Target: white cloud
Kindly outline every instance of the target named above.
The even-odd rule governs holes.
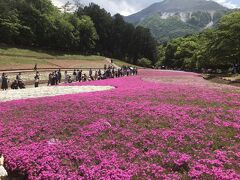
[[[217,2],[220,4],[221,4],[226,7],[231,8],[236,8],[240,6],[236,4],[229,0],[214,0]]]
[[[131,14],[135,12],[136,12],[136,10],[134,6],[130,3],[124,0],[118,0],[120,1],[112,0],[95,0],[94,3],[95,3],[106,9],[108,11],[112,13],[113,14],[119,13],[123,15],[126,15]],[[91,0],[82,0],[83,5],[84,4],[88,4],[92,2]]]
[[[63,6],[65,2],[64,0],[52,0],[53,4],[59,7]]]
[[[123,15],[127,15],[132,14],[143,9],[148,6],[155,2],[158,2],[162,0],[80,0],[81,3],[85,5],[87,5],[92,2],[99,5],[104,8],[109,12],[114,15],[114,14],[119,13]],[[52,0],[53,4],[54,4],[59,7],[60,7],[65,4],[68,0]],[[69,0],[70,1],[72,0]]]
[[[104,8],[112,14],[121,13],[119,14],[125,15],[129,15],[139,11],[156,2],[160,2],[162,0],[80,0],[81,3],[85,5],[89,4],[89,3],[93,2],[99,5]],[[229,8],[235,8],[240,7],[240,3],[239,0],[213,0]],[[68,0],[52,0],[55,5],[57,6],[61,6],[68,1]]]

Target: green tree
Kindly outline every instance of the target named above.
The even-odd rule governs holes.
[[[78,28],[80,35],[80,41],[79,48],[81,52],[90,53],[95,47],[96,42],[98,39],[98,35],[94,26],[94,24],[90,17],[88,16],[83,16],[79,18],[80,22],[79,20]]]
[[[106,11],[105,9],[101,9],[100,6],[97,5],[93,3],[92,3],[88,5],[90,6],[85,6],[83,9],[81,6],[77,9],[76,13],[79,17],[83,15],[89,16],[92,20],[96,29],[98,35],[98,39],[96,42],[96,50],[97,52],[101,52],[104,55],[109,55],[109,50],[111,47],[112,46],[110,42],[109,44],[109,37],[111,36],[112,20],[111,14]]]
[[[1,0],[0,3],[0,41],[5,43],[14,44],[18,44],[31,45],[32,40],[31,39],[33,34],[30,28],[22,23],[19,17],[19,13],[17,9],[15,7],[15,1],[11,1]],[[9,4],[12,3],[12,5]]]
[[[153,62],[154,65],[157,60],[157,44],[155,40],[152,36],[149,30],[140,26],[138,26],[135,31],[133,37],[131,44],[131,49],[130,51],[133,58],[133,63],[136,63],[137,60],[142,58],[145,57],[149,59]]]
[[[59,18],[55,20],[54,25],[54,31],[51,37],[51,46],[52,46],[59,50],[70,50],[76,48],[77,44],[78,46],[78,41],[77,37],[74,36],[74,27],[68,20],[68,15],[65,14],[64,16],[60,16]]]
[[[225,16],[220,20],[219,25],[215,31],[211,32],[211,38],[209,38],[209,42],[208,47],[209,51],[209,55],[217,61],[219,65],[220,64],[223,66],[230,66],[234,63],[240,62],[240,11],[236,11],[234,12],[229,14]]]
[[[155,64],[156,67],[159,67],[165,65],[163,63],[165,59],[166,45],[167,44],[163,44],[158,47],[157,56],[157,62]]]
[[[142,58],[138,60],[138,65],[142,66],[143,67],[151,67],[152,63],[149,59],[145,58]]]
[[[50,0],[34,0],[36,1],[28,0],[23,0],[21,1],[17,1],[16,5],[16,9],[17,9],[19,13],[19,17],[23,25],[30,27],[30,28],[33,33],[34,37],[32,38],[33,42],[36,46],[48,46],[49,42],[49,37],[54,29],[54,23],[55,17],[60,14],[60,11],[54,6],[52,4]]]

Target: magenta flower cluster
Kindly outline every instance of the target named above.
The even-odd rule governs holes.
[[[86,85],[109,85],[117,87],[108,91],[22,100],[1,103],[0,110],[0,150],[5,156],[5,166],[10,174],[14,172],[24,175],[29,179],[171,179],[240,179],[240,89],[211,84],[201,79],[197,74],[189,73],[147,70],[141,70],[139,76],[84,83],[76,83],[75,86]]]

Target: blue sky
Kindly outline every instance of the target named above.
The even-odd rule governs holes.
[[[81,3],[86,5],[90,3],[91,2],[93,2],[100,5],[102,7],[113,14],[119,13],[123,15],[129,15],[137,12],[145,8],[155,2],[158,2],[162,0],[80,0]],[[240,9],[240,0],[213,0],[229,8],[235,8],[239,7]],[[53,3],[58,6],[61,6],[68,1],[74,1],[72,0],[52,0]]]

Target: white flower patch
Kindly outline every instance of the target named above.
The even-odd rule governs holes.
[[[53,145],[60,144],[62,142],[60,140],[53,138],[48,141],[47,142],[48,145]]]
[[[44,87],[32,88],[22,89],[14,90],[0,91],[0,102],[4,102],[14,100],[26,99],[31,98],[45,97],[54,96],[71,94],[75,94],[87,92],[93,92],[109,90],[114,89],[114,87],[110,86],[42,86]]]

